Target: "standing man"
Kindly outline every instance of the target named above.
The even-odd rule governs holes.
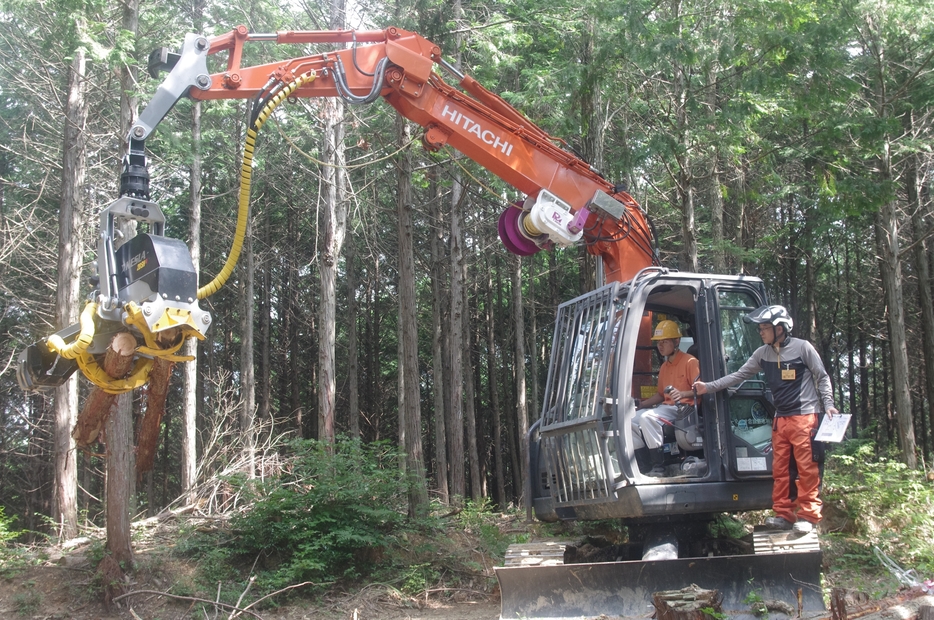
[[[773,467],[773,509],[776,515],[767,519],[765,524],[771,528],[807,533],[820,521],[822,504],[819,494],[821,482],[820,466],[812,458],[812,438],[818,426],[821,408],[831,417],[839,412],[834,406],[830,379],[815,348],[807,341],[791,337],[793,322],[784,306],[774,305],[760,307],[743,318],[747,322],[757,324],[763,344],[739,370],[718,380],[706,383],[696,381],[693,387],[698,395],[720,391],[764,372],[776,409],[772,433]],[[796,484],[791,463],[792,457],[797,468],[798,479]]]
[[[663,423],[671,424],[678,418],[679,404],[694,405],[694,397],[691,385],[700,375],[698,359],[680,350],[681,331],[676,322],[664,319],[658,323],[651,338],[656,344],[657,350],[664,360],[659,370],[657,393],[637,404],[637,413],[631,424],[634,440],[635,455],[641,471],[649,476],[660,477],[665,475],[663,445]]]

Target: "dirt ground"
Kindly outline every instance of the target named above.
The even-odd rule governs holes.
[[[499,597],[494,593],[464,592],[444,593],[445,603],[433,598],[418,600],[403,597],[390,587],[369,586],[358,592],[328,596],[321,600],[258,610],[250,607],[251,597],[246,596],[240,606],[246,612],[235,616],[230,608],[215,607],[211,602],[169,597],[164,594],[189,578],[193,568],[181,561],[168,559],[157,550],[145,550],[137,554],[138,569],[124,590],[129,596],[109,606],[103,605],[93,583],[94,575],[86,550],[80,548],[67,552],[52,548],[46,550],[50,558],[42,564],[0,576],[0,617],[4,620],[22,618],[40,620],[179,620],[192,618],[215,619],[246,618],[269,620],[497,620],[500,616]],[[923,605],[934,605],[934,597],[906,591],[900,596],[878,601],[852,601],[849,617],[864,620],[916,620]]]
[[[158,620],[249,618],[268,620],[497,620],[501,614],[498,593],[471,590],[430,592],[427,597],[411,598],[389,586],[370,585],[357,592],[330,593],[311,602],[279,596],[278,606],[258,606],[257,597],[247,592],[237,606],[246,612],[237,614],[235,609],[214,604],[212,600],[197,600],[193,597],[173,597],[168,593],[191,592],[196,566],[168,551],[175,544],[178,525],[171,523],[155,523],[147,527],[134,524],[134,547],[136,570],[114,595],[114,601],[108,606],[101,599],[100,579],[90,557],[99,541],[79,539],[64,545],[30,550],[30,560],[11,568],[0,564],[0,620],[24,618],[48,620]]]
[[[217,607],[210,601],[198,601],[186,598],[172,598],[162,593],[171,591],[177,582],[184,581],[193,569],[182,562],[160,558],[156,561],[145,552],[137,554],[138,569],[123,589],[128,596],[107,606],[101,601],[94,583],[94,571],[85,551],[77,550],[63,555],[51,549],[50,560],[39,566],[33,566],[0,578],[0,619],[28,618],[50,620],[168,620],[194,618],[259,618],[266,620],[493,620],[500,618],[499,596],[472,592],[459,596],[447,596],[448,602],[404,598],[391,588],[370,586],[359,592],[331,595],[322,600],[261,609],[247,607],[255,599],[247,594],[240,606],[251,612],[233,616],[230,608]]]
[[[331,593],[313,600],[278,596],[278,606],[258,605],[257,597],[247,591],[237,605],[242,611],[214,604],[212,600],[200,600],[174,594],[194,592],[195,565],[169,551],[177,539],[177,524],[157,523],[151,527],[134,527],[134,551],[136,555],[136,570],[114,595],[114,602],[107,606],[101,601],[99,579],[90,557],[101,543],[86,539],[82,542],[31,550],[32,560],[11,568],[0,560],[0,619],[83,620],[160,620],[249,618],[269,620],[499,620],[500,604],[498,591],[462,590],[435,590],[419,598],[408,597],[389,585],[370,585],[356,592]],[[934,606],[934,596],[925,596],[920,591],[901,593],[888,599],[874,600],[864,596],[849,602],[847,608],[850,620],[915,620],[924,604]],[[833,572],[825,577],[833,587],[846,587],[846,582],[856,582],[855,577]],[[834,554],[832,546],[827,547],[825,558]],[[482,565],[492,567],[492,562],[483,561]]]

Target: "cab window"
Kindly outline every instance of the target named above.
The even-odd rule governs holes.
[[[756,325],[745,322],[742,318],[757,307],[754,300],[749,293],[740,291],[722,290],[718,292],[725,368],[726,375],[739,369],[752,354],[761,344]]]

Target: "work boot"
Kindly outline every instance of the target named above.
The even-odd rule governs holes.
[[[795,524],[781,517],[774,516],[766,519],[763,525],[772,530],[776,530],[787,531],[792,530]]]
[[[800,534],[806,534],[811,532],[814,528],[814,524],[811,523],[805,520],[798,520],[793,526],[793,532]]]
[[[665,458],[663,448],[658,448],[649,451],[649,457],[652,468],[645,475],[652,477],[664,477],[666,474],[666,469],[664,463]]]
[[[649,449],[645,447],[634,449],[634,455],[640,473],[644,474],[651,469],[649,454]]]

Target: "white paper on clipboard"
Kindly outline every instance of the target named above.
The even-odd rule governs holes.
[[[815,437],[817,441],[838,443],[842,441],[851,418],[851,414],[838,413],[831,417],[825,415]]]

